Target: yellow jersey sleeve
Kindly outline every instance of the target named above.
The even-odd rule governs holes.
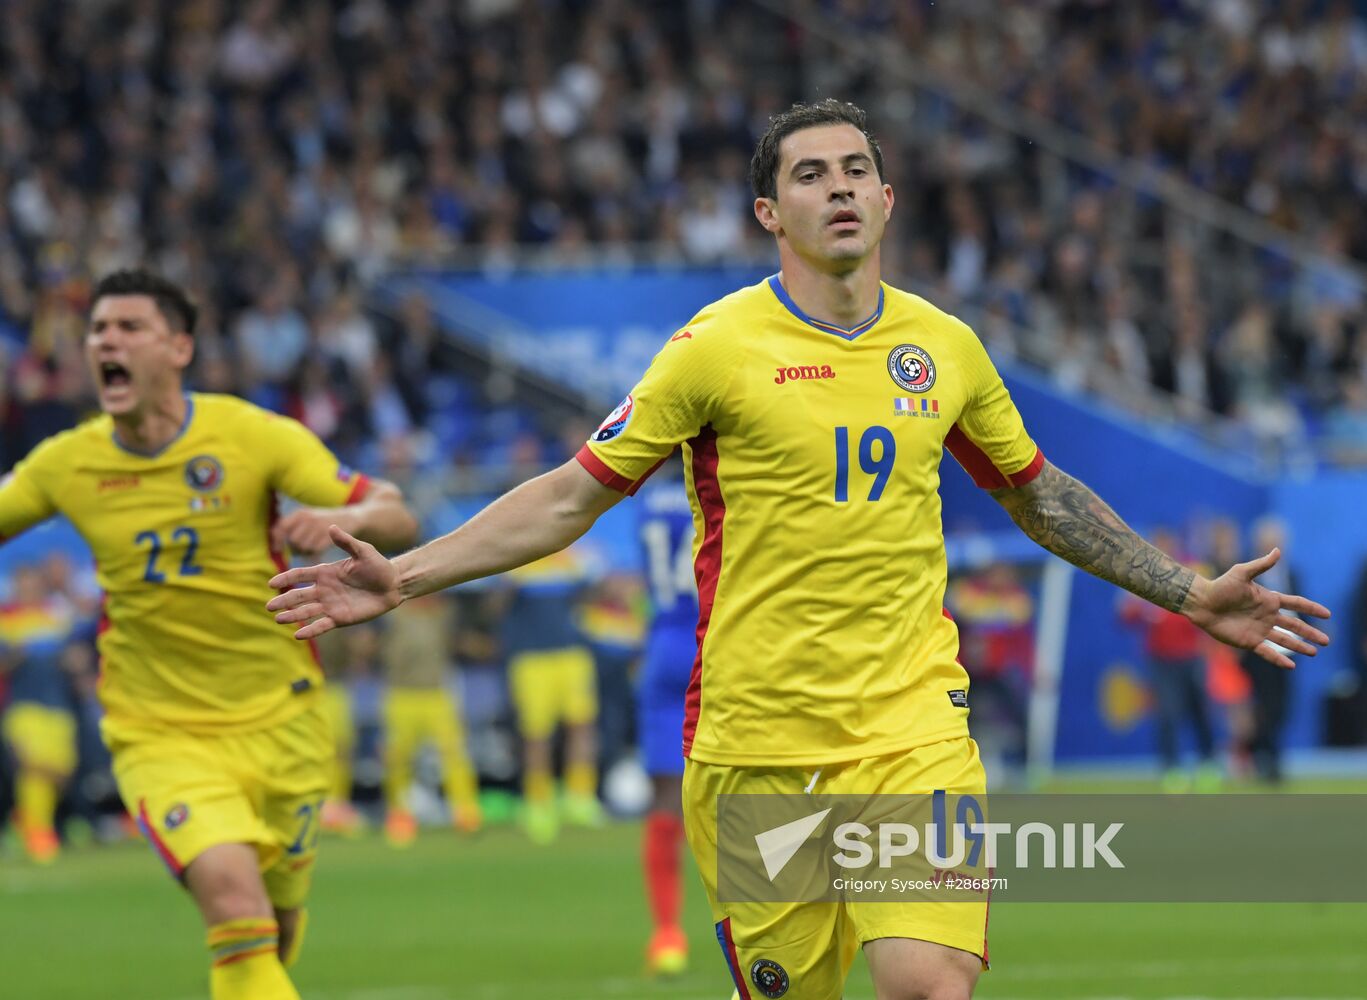
[[[59,495],[63,464],[59,451],[63,437],[59,436],[42,442],[6,476],[0,478],[0,543],[57,513],[53,497]]]
[[[664,345],[632,392],[607,417],[576,456],[582,465],[603,484],[631,495],[679,445],[696,437],[717,415],[736,370],[734,340],[706,309]]]
[[[305,505],[319,507],[336,507],[360,501],[368,488],[369,478],[344,466],[314,433],[297,420],[258,409],[258,417],[250,433],[250,444],[266,465],[268,480],[275,490]]]
[[[1023,421],[991,359],[973,331],[955,319],[962,332],[962,361],[972,387],[968,402],[946,437],[945,446],[979,487],[986,489],[1020,487],[1032,481],[1043,467],[1045,457],[1025,429]]]

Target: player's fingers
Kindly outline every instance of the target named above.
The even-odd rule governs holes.
[[[276,589],[281,589],[314,583],[317,579],[323,565],[315,565],[304,567],[294,567],[274,576],[269,582],[270,586]]]
[[[267,609],[273,611],[296,606],[304,601],[312,599],[314,595],[309,592],[317,574],[310,576],[292,577],[306,567],[287,571],[277,575],[268,582],[270,587],[283,591],[267,602]]]
[[[1281,609],[1306,614],[1323,619],[1331,618],[1331,613],[1328,608],[1318,603],[1297,595],[1279,594]]]
[[[1257,559],[1239,564],[1233,569],[1248,580],[1252,580],[1276,564],[1280,557],[1280,550],[1274,547],[1271,551]]]
[[[296,607],[280,611],[275,617],[276,622],[282,624],[288,624],[308,621],[325,613],[323,606],[315,601],[303,604]]]
[[[1253,652],[1261,658],[1274,665],[1286,669],[1294,669],[1295,665],[1291,659],[1280,652],[1271,643],[1264,641],[1254,648]]]
[[[1303,638],[1323,646],[1328,644],[1330,640],[1327,634],[1307,622],[1288,614],[1283,613],[1279,615],[1278,627],[1293,632]]]
[[[1302,639],[1283,627],[1279,626],[1274,628],[1267,638],[1271,642],[1289,651],[1311,656],[1317,655],[1318,648]]]
[[[297,630],[294,634],[294,638],[298,640],[306,640],[314,638],[336,628],[336,623],[329,617],[324,616]]]
[[[328,526],[328,531],[331,541],[353,558],[360,559],[370,546],[351,535],[337,525],[333,524]]]

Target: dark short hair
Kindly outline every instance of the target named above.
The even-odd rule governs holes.
[[[198,308],[185,291],[175,283],[150,270],[138,268],[117,270],[102,277],[95,287],[91,302],[92,309],[99,299],[107,296],[144,295],[152,298],[172,329],[178,332],[193,334],[198,314]]]
[[[857,128],[868,142],[879,178],[883,178],[883,159],[878,140],[868,131],[866,113],[858,106],[832,98],[809,104],[798,103],[771,118],[768,128],[757,144],[750,165],[750,180],[755,197],[777,198],[777,175],[780,163],[780,146],[783,139],[800,130],[819,126],[847,124]]]

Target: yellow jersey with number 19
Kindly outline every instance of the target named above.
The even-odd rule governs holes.
[[[149,724],[197,733],[258,728],[284,721],[311,704],[323,678],[310,645],[298,642],[263,607],[273,594],[267,580],[284,565],[283,553],[271,550],[268,533],[277,512],[277,492],[312,506],[333,507],[360,500],[368,486],[366,478],[345,468],[313,434],[297,422],[228,395],[189,394],[185,425],[177,438],[155,454],[139,454],[120,445],[111,418],[103,415],[42,442],[0,485],[0,540],[56,514],[66,515],[93,550],[105,602],[98,640],[106,738],[119,738]]]
[[[814,765],[876,756],[966,735],[968,677],[957,661],[958,633],[943,609],[946,564],[938,489],[941,457],[947,447],[984,488],[1026,484],[1044,464],[989,357],[970,328],[918,297],[882,284],[877,312],[851,330],[813,320],[792,301],[777,275],[709,305],[663,347],[642,379],[577,455],[582,465],[604,484],[631,493],[681,443],[696,523],[695,573],[699,588],[698,652],[686,701],[684,753],[703,762],[737,765]]]

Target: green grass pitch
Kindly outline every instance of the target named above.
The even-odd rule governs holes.
[[[689,868],[685,922],[693,943],[692,969],[680,978],[656,984],[640,974],[648,925],[638,871],[639,826],[623,823],[598,831],[570,830],[550,848],[532,848],[514,828],[496,828],[472,841],[447,832],[431,832],[409,851],[391,851],[377,838],[325,841],[315,885],[309,940],[295,977],[306,1000],[727,1000],[731,991],[696,874]],[[986,998],[1202,998],[1367,997],[1367,905],[1054,905],[994,903],[991,919],[993,970],[984,976],[977,995]],[[129,844],[69,852],[56,867],[41,870],[9,856],[0,860],[0,996],[26,1000],[189,1000],[206,996],[205,953],[197,915],[145,846]],[[873,1000],[862,958],[850,979],[847,1000]]]

